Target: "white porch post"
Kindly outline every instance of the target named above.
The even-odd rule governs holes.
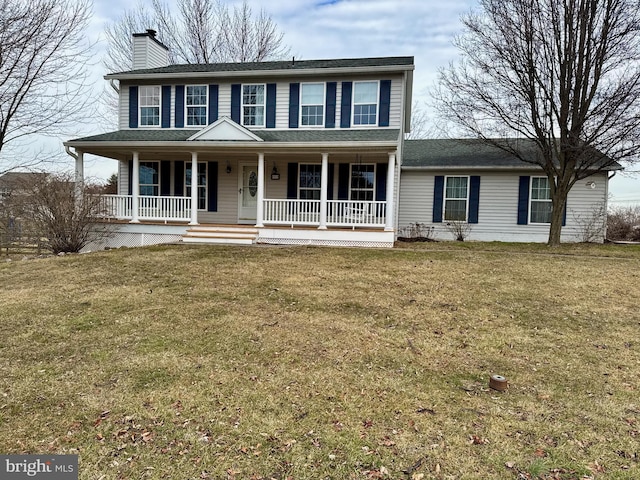
[[[319,225],[318,229],[325,230],[327,229],[327,211],[328,189],[328,153],[322,153],[321,174],[321,184],[320,207],[320,216]]]
[[[394,223],[394,207],[395,209],[394,200],[395,168],[396,158],[396,153],[394,152],[389,153],[388,169],[387,174],[386,201],[386,214],[385,231],[393,231]]]
[[[197,217],[198,207],[198,152],[192,152],[191,167],[191,213],[189,225],[197,225],[198,223]]]
[[[258,153],[258,174],[257,197],[256,220],[256,227],[263,227],[264,209],[265,183],[265,178],[264,153]]]
[[[76,153],[77,154],[75,164],[75,191],[76,199],[79,199],[83,191],[84,181],[84,172],[83,151],[77,150]]]
[[[132,179],[132,216],[131,223],[139,223],[139,159],[139,152],[133,152]]]

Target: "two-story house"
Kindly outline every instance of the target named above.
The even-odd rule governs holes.
[[[119,91],[119,129],[114,132],[70,141],[64,145],[75,148],[78,174],[82,174],[83,155],[89,153],[118,161],[119,195],[109,197],[108,213],[130,223],[120,229],[122,234],[169,235],[189,241],[214,241],[216,237],[273,243],[311,243],[349,245],[393,245],[397,214],[398,162],[410,116],[413,57],[237,63],[198,65],[168,65],[167,48],[150,32],[134,35],[134,70],[105,76]],[[254,229],[238,228],[246,223]]]
[[[119,94],[118,129],[113,132],[65,142],[68,152],[76,158],[77,179],[82,180],[85,153],[118,161],[119,193],[105,197],[105,216],[116,219],[117,229],[109,245],[140,245],[175,241],[378,246],[392,246],[400,229],[412,223],[428,224],[435,238],[452,238],[447,225],[455,221],[469,224],[468,238],[484,240],[546,241],[550,213],[550,191],[542,171],[491,148],[460,140],[404,141],[410,126],[414,57],[398,57],[208,64],[169,65],[167,49],[150,30],[133,37],[133,70],[105,75]],[[580,220],[606,207],[608,177],[605,171],[586,181],[585,187],[570,193],[565,240],[580,240]]]

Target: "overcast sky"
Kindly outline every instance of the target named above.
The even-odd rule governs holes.
[[[395,56],[415,56],[414,99],[420,102],[430,102],[429,91],[436,81],[438,69],[457,59],[458,52],[452,44],[453,38],[461,32],[460,16],[477,7],[478,2],[473,0],[247,0],[255,12],[264,9],[285,34],[284,42],[291,46],[292,53],[296,58],[307,59]],[[89,34],[98,44],[100,50],[104,50],[104,43],[100,43],[105,23],[121,15],[123,10],[132,6],[132,0],[94,0],[94,19]],[[640,179],[617,175],[611,182],[612,202],[631,202],[640,204]],[[115,161],[90,159],[86,165],[87,174],[105,178],[116,171]],[[96,83],[99,83],[104,72],[99,64],[95,68]],[[239,4],[243,0],[228,0],[229,5]]]

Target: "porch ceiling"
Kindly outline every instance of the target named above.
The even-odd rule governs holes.
[[[317,152],[341,153],[388,152],[397,149],[400,138],[400,131],[396,129],[304,130],[257,130],[251,131],[264,141],[215,140],[187,140],[200,130],[155,129],[157,130],[133,129],[112,132],[68,141],[63,144],[90,154],[121,160],[128,158],[132,151],[184,154],[194,151],[206,153],[294,153]]]

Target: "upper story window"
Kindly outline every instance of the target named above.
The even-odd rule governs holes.
[[[300,103],[301,107],[301,126],[323,126],[324,122],[324,83],[309,83],[301,85],[301,99]]]
[[[531,184],[530,207],[530,223],[551,223],[552,206],[551,193],[548,177],[531,177]]]
[[[188,85],[186,88],[186,122],[187,126],[202,126],[207,125],[207,85]]]
[[[159,86],[142,86],[139,88],[140,120],[140,126],[160,126],[160,120],[161,90]]]
[[[378,100],[378,81],[367,81],[365,82],[354,82],[353,103],[353,125],[377,125]]]
[[[459,177],[455,176],[448,176],[446,179],[444,205],[444,221],[457,221],[466,222],[468,210],[469,177],[463,176]]]
[[[242,125],[249,126],[265,126],[265,84],[255,84],[253,85],[242,85]]]
[[[351,167],[350,190],[350,200],[361,201],[374,201],[375,175],[375,164],[352,164]]]

